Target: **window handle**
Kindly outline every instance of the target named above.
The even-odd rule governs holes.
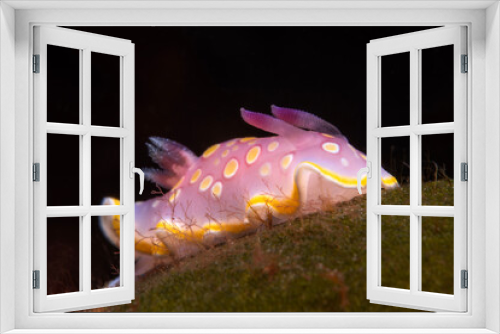
[[[134,167],[133,161],[129,163],[130,178],[133,179],[134,177],[134,173],[135,173],[139,174],[140,180],[140,189],[139,194],[142,194],[144,187],[144,172],[139,168]]]
[[[361,185],[361,181],[362,175],[366,173],[368,179],[371,178],[371,162],[367,161],[367,167],[361,168],[357,173],[357,187],[359,194],[362,194]]]

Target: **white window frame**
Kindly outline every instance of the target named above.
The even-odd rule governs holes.
[[[39,1],[3,1],[0,5],[0,207],[0,332],[35,333],[45,329],[67,333],[82,329],[89,333],[103,333],[127,328],[127,333],[142,333],[147,329],[160,329],[164,332],[179,332],[181,327],[196,332],[211,328],[213,332],[235,332],[239,329],[252,328],[254,332],[278,332],[283,329],[300,328],[299,332],[341,332],[342,328],[351,328],[350,333],[407,332],[435,333],[440,332],[489,333],[500,332],[500,227],[500,176],[498,170],[500,159],[499,111],[500,101],[500,13],[497,1],[444,1],[422,2],[403,1],[393,2],[301,1],[199,2],[69,1],[61,2]],[[31,172],[32,140],[31,65],[32,27],[36,24],[61,25],[283,25],[428,25],[464,24],[468,26],[470,64],[468,107],[468,123],[470,163],[468,195],[470,199],[468,213],[470,242],[468,246],[469,262],[468,312],[427,314],[411,313],[394,314],[352,313],[204,314],[34,314],[31,285],[32,260],[30,256],[33,215],[30,195],[32,191]]]

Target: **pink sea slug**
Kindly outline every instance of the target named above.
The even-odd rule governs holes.
[[[358,195],[356,187],[358,170],[366,166],[366,156],[348,143],[347,138],[333,125],[312,114],[297,110],[272,106],[272,116],[241,109],[241,115],[244,121],[260,129],[277,135],[263,138],[238,138],[210,146],[200,158],[180,144],[168,139],[152,138],[149,146],[151,158],[163,169],[145,169],[146,178],[169,190],[165,195],[135,204],[136,244],[136,275],[143,274],[161,263],[169,263],[175,258],[180,258],[194,254],[204,247],[224,242],[229,237],[237,237],[253,232],[263,225],[275,225],[303,213],[321,210],[326,202],[332,204],[350,199]],[[119,248],[119,216],[102,218],[101,227],[108,239]],[[382,168],[381,187],[388,188],[399,186],[397,180]],[[119,204],[118,200],[106,197],[102,204]],[[366,176],[361,184],[366,187]]]

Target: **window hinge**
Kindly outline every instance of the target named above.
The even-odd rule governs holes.
[[[466,270],[461,270],[461,288],[463,289],[467,289],[468,287],[468,271]]]
[[[468,164],[466,163],[461,163],[461,181],[468,181]]]
[[[34,54],[33,57],[33,73],[40,73],[40,55],[38,54]]]
[[[468,55],[462,54],[461,57],[461,73],[468,73]]]
[[[40,271],[38,270],[34,270],[33,273],[33,278],[32,276],[33,282],[33,286],[32,284],[33,289],[40,289]]]
[[[38,182],[40,181],[40,164],[38,163],[34,163],[33,166],[33,181]]]

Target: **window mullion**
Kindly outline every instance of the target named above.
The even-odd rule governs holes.
[[[83,268],[84,260],[84,252],[85,250],[83,242],[84,228],[84,220],[82,216],[79,219],[79,287],[79,291],[84,291],[84,272]],[[84,205],[84,170],[83,166],[84,160],[84,141],[83,136],[79,135],[79,205],[82,206]],[[80,48],[79,53],[79,124],[83,124],[84,120],[83,113],[83,57],[83,52]],[[49,124],[46,126],[49,127]]]
[[[420,269],[419,265],[420,253],[419,224],[419,217],[412,211],[419,203],[419,192],[421,180],[419,177],[420,164],[419,147],[419,136],[412,131],[410,134],[410,206],[411,210],[410,217],[410,291],[415,294],[418,290],[419,286]],[[419,52],[417,48],[410,51],[410,127],[415,128],[419,123],[419,92],[420,88],[419,81]]]
[[[91,290],[91,219],[90,211],[91,201],[91,135],[88,131],[83,136],[82,158],[81,165],[82,171],[83,206],[90,209],[83,217],[82,221],[83,225],[83,232],[80,236],[82,251],[82,262],[80,265],[83,281],[83,291],[89,293]],[[82,81],[82,125],[87,128],[91,126],[91,52],[87,47],[83,52]]]
[[[125,185],[124,186],[125,178],[125,171],[124,169],[127,164],[124,160],[124,140],[120,138],[120,194],[121,204],[129,204],[124,191]],[[123,56],[120,56],[120,89],[119,87],[120,94],[119,117],[120,130],[128,131],[124,128],[124,114],[123,109],[124,105],[123,100],[123,83],[124,77],[123,73],[124,67],[124,60]],[[124,227],[125,223],[126,223],[123,214],[120,218],[120,245],[126,248],[125,235],[126,235]],[[124,280],[126,281],[123,268],[127,267],[125,266],[124,256],[125,252],[120,252],[120,270],[120,286],[124,286]]]
[[[416,124],[413,128],[418,131],[417,128],[423,126],[422,117],[422,59],[423,53],[420,48],[417,52],[417,72],[418,88]],[[417,146],[417,155],[418,161],[417,170],[418,186],[416,190],[417,196],[417,200],[416,204],[420,210],[422,203],[422,136],[426,131],[420,131],[414,133],[418,135]],[[422,256],[423,252],[422,241],[422,213],[417,218],[417,232],[416,237],[418,241],[417,276],[418,281],[417,286],[418,292],[422,291]],[[447,123],[442,125],[447,126],[453,128],[453,123]],[[414,215],[418,213],[413,210]]]
[[[129,131],[128,135],[121,140],[121,153],[120,158],[122,162],[121,171],[121,192],[123,200],[123,204],[128,210],[127,214],[122,216],[121,234],[122,238],[123,246],[120,256],[121,272],[121,285],[130,289],[130,298],[134,299],[134,286],[135,282],[134,263],[134,255],[135,251],[134,240],[135,233],[134,180],[130,176],[130,161],[134,163],[134,116],[135,112],[134,107],[134,66],[135,60],[133,52],[132,52],[120,58],[120,109],[121,125],[125,130]]]
[[[367,127],[367,158],[372,164],[372,177],[367,179],[367,298],[371,299],[375,290],[380,284],[380,229],[379,216],[375,214],[373,208],[378,205],[380,205],[379,196],[380,189],[377,189],[377,184],[376,180],[379,174],[379,169],[378,165],[379,157],[379,144],[380,140],[374,133],[380,124],[380,57],[371,52],[370,46],[368,46],[367,53],[367,95],[372,103],[367,103],[367,124],[372,125]]]
[[[82,260],[80,274],[83,279],[82,286],[83,284],[83,292],[90,293],[91,289],[91,249],[90,245],[91,237],[91,218],[90,214],[86,214],[82,220],[83,224],[82,231],[83,232],[80,237],[81,243],[81,248],[83,252],[82,256]]]

